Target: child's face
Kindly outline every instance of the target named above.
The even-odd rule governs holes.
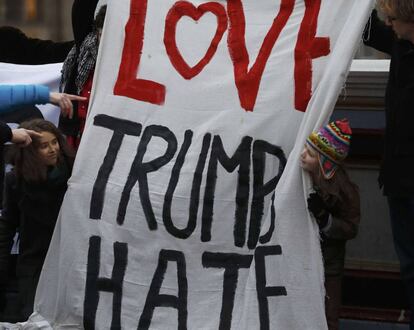
[[[41,137],[39,138],[37,150],[40,157],[43,163],[48,166],[54,166],[57,164],[58,158],[60,151],[60,146],[58,141],[55,135],[49,132],[43,131],[45,132],[40,132]]]
[[[303,150],[301,153],[301,167],[306,171],[316,174],[319,168],[319,162],[317,152],[307,145],[305,145]]]

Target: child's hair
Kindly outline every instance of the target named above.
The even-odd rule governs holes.
[[[48,166],[43,163],[38,153],[39,141],[35,136],[32,143],[29,146],[22,148],[15,145],[12,146],[11,155],[11,162],[14,166],[14,170],[17,177],[23,178],[26,182],[40,182],[46,180]],[[20,127],[38,132],[48,132],[54,135],[58,141],[60,149],[60,153],[58,156],[58,164],[64,162],[69,162],[68,166],[71,166],[74,158],[74,152],[67,144],[65,138],[59,129],[52,123],[46,120],[40,119],[34,119],[21,123]]]

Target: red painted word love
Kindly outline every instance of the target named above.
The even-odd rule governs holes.
[[[164,40],[167,53],[173,66],[186,79],[191,79],[200,73],[213,57],[225,31],[229,25],[227,42],[234,69],[235,83],[238,91],[241,107],[248,111],[253,111],[257,97],[263,73],[272,50],[294,9],[295,0],[281,0],[280,9],[264,39],[255,62],[251,66],[246,46],[245,33],[246,24],[242,0],[227,0],[227,8],[216,2],[208,2],[197,7],[186,1],[179,1],[173,5],[166,18]],[[144,40],[144,34],[148,0],[131,0],[130,16],[125,29],[126,33],[120,68],[117,81],[114,88],[114,94],[124,96],[153,104],[162,105],[165,99],[166,89],[164,85],[154,81],[137,78]],[[317,24],[321,0],[304,0],[306,7],[303,19],[299,31],[294,53],[295,65],[294,73],[295,87],[295,109],[305,111],[312,94],[312,59],[330,54],[330,42],[329,38],[316,37]],[[184,16],[188,16],[197,21],[206,13],[213,13],[217,19],[217,27],[216,32],[204,57],[195,66],[190,67],[181,55],[176,43],[176,27],[179,20]]]

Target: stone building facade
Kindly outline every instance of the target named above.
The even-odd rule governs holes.
[[[71,12],[72,0],[0,0],[0,26],[8,25],[17,27],[24,31],[28,36],[59,41],[68,40],[72,39],[71,18]]]

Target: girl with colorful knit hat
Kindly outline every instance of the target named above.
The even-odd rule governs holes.
[[[341,164],[348,154],[352,132],[347,120],[339,120],[331,123],[310,135],[301,154],[301,167],[311,175],[314,191],[308,197],[307,202],[310,213],[319,226],[321,237],[321,245],[325,269],[325,286],[326,292],[325,307],[329,330],[338,329],[339,310],[341,302],[341,283],[344,270],[345,250],[346,241],[356,236],[360,219],[360,204],[358,188],[349,178]]]

